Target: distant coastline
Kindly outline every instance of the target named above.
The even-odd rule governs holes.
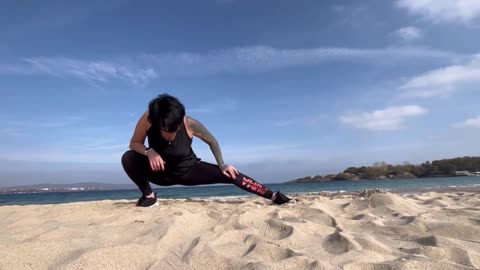
[[[325,175],[309,176],[293,180],[290,180],[284,183],[304,183],[319,182],[342,181],[351,181],[374,180],[382,180],[405,179],[429,178],[459,177],[464,177],[464,175],[430,175],[419,177],[417,177],[411,174],[407,174],[391,176],[387,176],[376,178],[361,178],[354,176],[356,175],[351,175],[352,178],[350,179],[344,179],[343,176],[337,177],[339,175],[332,174],[328,174],[330,175]],[[350,176],[350,175],[341,173],[339,174],[342,175]],[[474,174],[470,176],[475,176]]]
[[[90,182],[83,182],[85,183],[63,184],[43,184],[33,185],[17,186],[0,188],[0,194],[12,194],[35,193],[44,193],[67,192],[75,192],[94,191],[117,190],[130,189],[134,189],[137,187],[133,184],[110,184]]]
[[[360,167],[350,167],[340,173],[334,174],[320,175],[303,177],[298,179],[288,181],[285,183],[308,183],[315,182],[338,181],[380,180],[395,179],[433,178],[438,177],[480,176],[480,157],[459,157],[457,158],[429,161],[416,165],[405,162],[400,165],[392,165],[385,162],[377,162],[368,167],[364,166]]]

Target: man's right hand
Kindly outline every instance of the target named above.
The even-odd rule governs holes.
[[[153,150],[148,151],[147,155],[149,160],[152,171],[163,171],[165,170],[165,166],[164,164],[166,163],[162,158],[156,151],[152,149]]]

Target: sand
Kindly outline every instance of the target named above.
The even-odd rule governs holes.
[[[467,191],[429,192],[418,194],[378,192],[367,192],[354,194],[320,195],[295,195],[291,204],[278,206],[260,197],[250,198],[213,200],[161,200],[158,208],[136,208],[131,200],[86,202],[51,205],[0,206],[0,269],[226,269],[459,269],[480,269],[480,193]]]

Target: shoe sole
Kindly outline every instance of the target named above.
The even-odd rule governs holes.
[[[159,202],[158,201],[153,204],[153,205],[147,207],[152,207],[159,206]]]
[[[149,206],[142,206],[136,205],[136,207],[141,207],[148,208],[152,207],[159,206],[159,202],[158,201],[153,204]]]

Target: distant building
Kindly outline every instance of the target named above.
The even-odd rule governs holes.
[[[73,190],[77,191],[78,190],[82,191],[86,189],[82,187],[71,187],[73,188],[68,188],[68,190]]]

